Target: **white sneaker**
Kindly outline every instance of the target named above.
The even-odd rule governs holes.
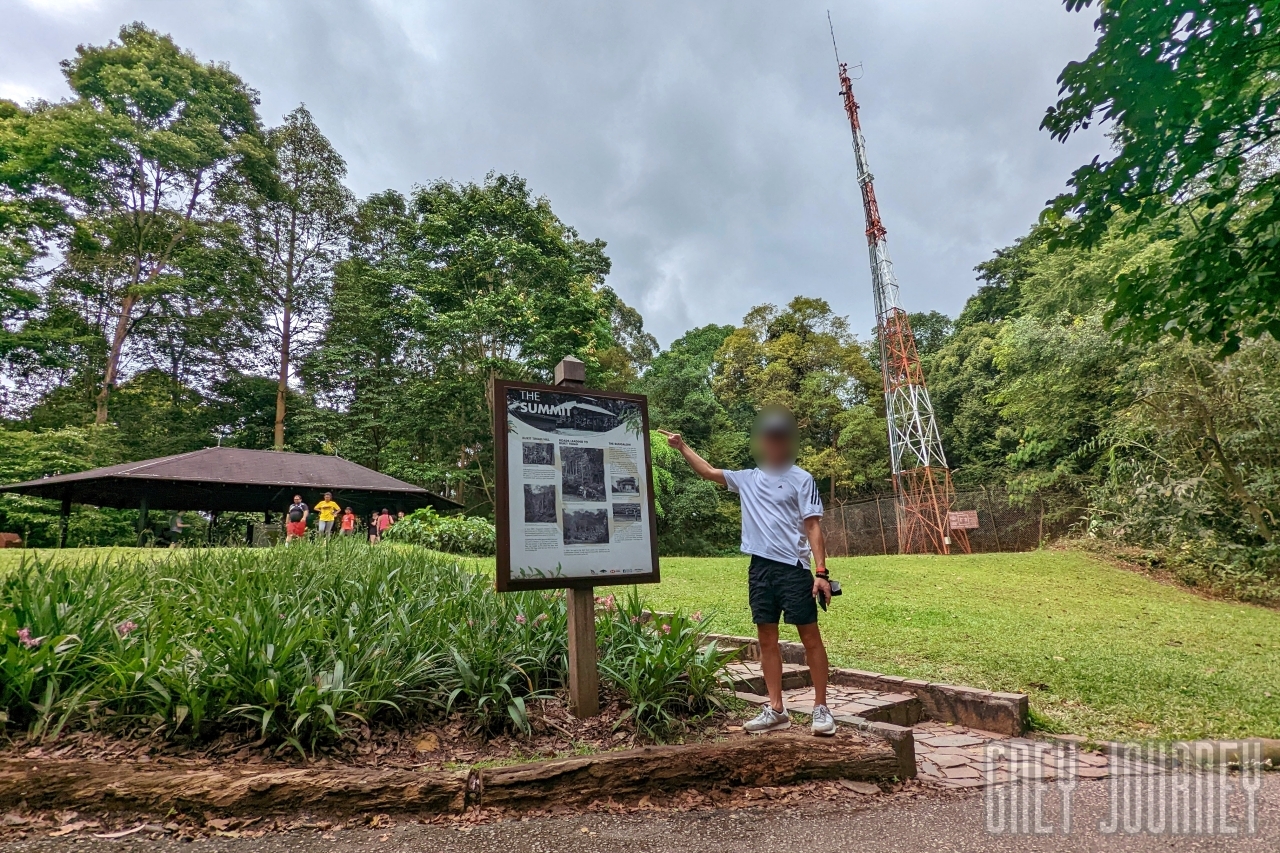
[[[781,712],[775,711],[770,705],[766,704],[755,718],[744,724],[744,730],[751,733],[761,733],[784,730],[791,726],[791,721],[789,715],[785,709]]]
[[[812,731],[814,735],[825,736],[832,736],[836,731],[836,723],[826,705],[817,705],[813,707],[812,718]]]

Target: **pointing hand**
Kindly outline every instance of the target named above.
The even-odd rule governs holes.
[[[667,442],[669,446],[677,450],[683,447],[684,443],[681,434],[659,429],[658,432],[667,438]]]

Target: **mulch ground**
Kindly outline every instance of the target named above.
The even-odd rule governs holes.
[[[524,821],[586,813],[624,814],[755,809],[789,809],[818,802],[845,803],[888,798],[908,800],[923,796],[938,797],[954,793],[926,787],[915,781],[879,786],[870,783],[843,780],[810,782],[789,786],[703,791],[678,791],[662,796],[645,796],[634,802],[596,801],[583,808],[556,808],[515,812],[492,808],[471,809],[463,813],[413,817],[370,814],[340,822],[306,814],[290,818],[222,818],[209,815],[176,814],[165,816],[111,813],[82,814],[75,811],[41,812],[19,809],[0,815],[0,842],[42,837],[65,838],[80,837],[195,840],[205,838],[260,838],[270,833],[299,833],[332,840],[345,831],[368,828],[386,830],[385,842],[394,826],[408,824],[450,826],[462,833],[498,821]]]
[[[138,724],[123,724],[114,731],[66,731],[55,739],[33,742],[22,737],[0,742],[0,758],[152,762],[179,760],[187,764],[234,763],[252,765],[283,765],[328,768],[343,766],[392,769],[447,769],[477,764],[518,763],[567,755],[637,747],[655,742],[621,719],[625,707],[617,700],[605,701],[599,716],[586,721],[574,718],[561,700],[551,699],[528,703],[532,733],[487,735],[473,729],[461,714],[442,722],[420,722],[360,724],[350,729],[344,740],[318,743],[313,753],[305,756],[286,743],[262,740],[252,728],[230,731],[206,742],[168,739],[162,730],[150,730]],[[722,713],[689,723],[684,730],[671,733],[664,743],[695,743],[742,735],[741,722],[734,714]]]

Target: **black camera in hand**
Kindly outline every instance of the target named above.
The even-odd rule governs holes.
[[[840,583],[838,581],[825,577],[829,585],[830,593],[831,598],[842,594]],[[827,609],[827,599],[819,593],[816,597],[819,604],[825,612]]]

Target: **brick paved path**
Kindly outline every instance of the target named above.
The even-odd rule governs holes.
[[[944,788],[969,788],[1009,781],[1012,772],[1020,778],[1048,781],[1065,776],[1080,780],[1101,779],[1112,775],[1156,772],[1159,768],[1136,760],[1112,758],[1102,753],[1078,749],[1072,744],[1012,737],[936,721],[919,720],[918,702],[910,695],[828,686],[828,706],[838,722],[850,716],[909,725],[914,735],[917,771],[922,782]],[[814,692],[809,683],[807,666],[784,663],[784,703],[788,710],[807,715],[812,712]],[[734,663],[733,667],[738,697],[759,705],[768,702],[758,662]]]

